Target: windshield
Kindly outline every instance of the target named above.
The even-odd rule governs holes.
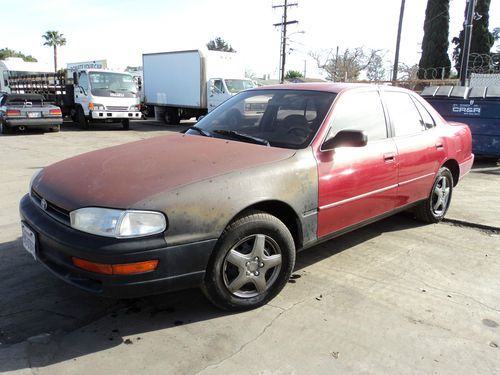
[[[243,92],[231,98],[211,112],[196,124],[196,128],[203,130],[191,129],[185,133],[202,136],[210,136],[260,144],[268,144],[275,147],[298,149],[308,147],[324,119],[336,95],[335,93],[299,90],[277,90],[254,90]]]
[[[245,90],[250,89],[255,87],[254,83],[250,80],[238,79],[227,79],[225,80],[228,91],[233,94],[238,93]]]
[[[136,93],[137,90],[135,82],[132,76],[128,74],[124,74],[108,72],[90,72],[89,76],[90,78],[90,83],[93,94],[95,90],[108,90],[117,92],[121,92]]]

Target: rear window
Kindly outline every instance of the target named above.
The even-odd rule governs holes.
[[[42,105],[43,103],[43,98],[40,96],[24,96],[20,97],[16,96],[8,96],[7,99],[6,104],[13,105]]]

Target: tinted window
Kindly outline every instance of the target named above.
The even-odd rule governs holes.
[[[323,121],[335,97],[335,93],[298,90],[287,90],[267,89],[265,90],[251,90],[240,93],[229,99],[210,113],[195,125],[205,130],[212,136],[237,140],[243,140],[236,134],[230,135],[230,131],[266,140],[271,146],[296,149],[303,148],[309,145]],[[186,134],[201,135],[196,130],[188,130]]]
[[[389,115],[395,131],[395,136],[401,136],[415,134],[424,130],[422,119],[413,101],[408,94],[401,92],[386,92],[384,96],[386,100],[389,111]]]
[[[387,138],[387,130],[385,117],[381,101],[378,92],[362,92],[358,93],[348,93],[341,97],[339,102],[335,105],[334,118],[332,125],[332,129],[329,135],[329,139],[342,130],[359,130],[364,131],[368,138],[368,142]]]
[[[427,110],[418,100],[414,99],[413,100],[421,116],[424,123],[426,129],[434,128],[435,124],[434,120]]]

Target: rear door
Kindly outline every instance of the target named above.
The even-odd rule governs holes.
[[[415,96],[403,91],[385,91],[383,97],[387,106],[393,133],[399,156],[398,189],[398,207],[426,198],[429,194],[433,184],[436,172],[445,158],[445,144],[435,125],[435,121]]]
[[[397,150],[393,139],[389,137],[385,114],[378,90],[372,89],[365,91],[349,91],[338,97],[334,108],[333,117],[330,130],[326,139],[333,137],[341,130],[350,129],[364,131],[368,137],[368,144],[363,147],[352,147],[338,148],[332,151],[318,151],[317,155],[319,182],[318,237],[319,238],[378,216],[394,209],[397,189]]]

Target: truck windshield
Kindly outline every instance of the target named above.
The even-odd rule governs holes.
[[[240,79],[227,79],[225,80],[227,88],[229,92],[234,94],[245,90],[250,89],[255,87],[254,83],[250,80]]]
[[[128,74],[115,73],[109,72],[90,72],[89,76],[92,94],[99,95],[102,91],[135,93],[137,92],[137,88],[134,80],[132,76]]]

